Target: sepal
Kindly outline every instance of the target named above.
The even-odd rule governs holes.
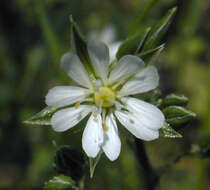
[[[24,121],[24,123],[29,124],[44,125],[51,125],[51,122],[50,121],[52,116],[58,109],[59,108],[54,108],[49,106],[45,108],[38,113],[36,114],[32,117],[27,120]]]

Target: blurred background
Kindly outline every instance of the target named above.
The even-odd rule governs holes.
[[[63,133],[55,133],[50,126],[23,125],[23,121],[45,107],[44,98],[49,88],[58,85],[69,84],[71,81],[63,77],[64,72],[58,65],[61,55],[69,49],[70,30],[69,15],[73,15],[74,19],[79,25],[84,34],[91,39],[96,36],[100,39],[104,39],[109,43],[125,39],[133,22],[148,2],[147,0],[46,0],[0,0],[0,7],[0,143],[0,189],[42,189],[43,183],[54,175],[53,165],[55,150],[52,141],[55,140],[58,145],[68,144],[81,150],[81,133],[83,125],[78,126],[77,129]],[[152,25],[166,13],[169,8],[178,6],[178,11],[172,24],[163,39],[167,46],[156,63],[160,73],[160,85],[163,95],[174,92],[185,94],[190,100],[188,107],[197,114],[198,118],[179,131],[185,137],[181,139],[161,139],[146,143],[146,149],[153,168],[159,168],[168,163],[182,153],[186,151],[201,138],[210,139],[210,34],[210,0],[159,0],[142,23],[142,27]],[[143,180],[141,169],[136,162],[133,152],[122,136],[122,153],[117,161],[111,162],[104,156],[97,167],[94,178],[87,183],[87,189],[95,190],[99,189],[131,190],[142,189]],[[189,189],[194,190],[210,190],[210,160],[186,156],[167,170],[160,179],[160,189],[177,190]]]

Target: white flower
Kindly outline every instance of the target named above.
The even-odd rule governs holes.
[[[73,127],[90,114],[89,119],[83,133],[82,140],[82,146],[87,155],[92,158],[96,157],[100,150],[102,149],[108,158],[113,161],[117,159],[121,150],[121,142],[118,133],[116,119],[129,131],[136,137],[148,141],[159,138],[159,129],[164,126],[165,118],[161,111],[156,107],[143,101],[129,96],[149,91],[157,87],[159,79],[157,71],[154,66],[149,66],[145,67],[144,62],[138,57],[131,55],[127,55],[123,57],[115,64],[109,64],[109,51],[106,45],[101,42],[96,42],[92,43],[88,43],[88,49],[91,62],[91,66],[94,70],[94,75],[90,73],[82,63],[77,55],[71,52],[67,53],[62,57],[61,66],[67,73],[79,86],[61,86],[55,87],[49,91],[46,97],[46,105],[58,108],[65,107],[53,114],[51,121],[52,126],[55,131],[65,131]]]
[[[117,54],[118,49],[122,43],[122,41],[116,41],[116,30],[114,26],[110,24],[106,26],[105,26],[103,30],[101,31],[91,31],[93,32],[89,33],[88,38],[90,41],[95,41],[95,39],[99,39],[103,42],[108,46],[109,50],[110,63],[114,61],[116,57],[116,52]]]

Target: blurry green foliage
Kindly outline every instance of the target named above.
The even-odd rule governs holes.
[[[53,161],[54,148],[50,141],[55,140],[59,144],[73,144],[81,147],[81,135],[70,130],[65,134],[53,132],[51,128],[47,126],[42,128],[26,126],[21,122],[44,107],[44,97],[50,88],[59,84],[68,84],[73,82],[64,75],[58,64],[61,55],[69,49],[70,30],[69,23],[69,14],[73,16],[86,35],[91,31],[102,31],[105,26],[111,23],[115,28],[117,32],[116,40],[125,39],[131,28],[133,21],[146,5],[149,0],[138,0],[130,1],[124,0],[114,1],[54,0],[41,1],[37,0],[17,0],[9,2],[1,1],[0,34],[0,73],[1,77],[0,86],[0,126],[0,142],[2,154],[0,161],[0,188],[19,188],[26,189],[41,188],[44,181],[51,178]],[[184,138],[175,140],[162,139],[146,143],[147,151],[152,165],[157,169],[176,156],[181,152],[189,151],[191,143],[197,143],[196,139],[206,139],[205,144],[209,145],[209,135],[207,139],[202,136],[210,134],[210,65],[209,46],[210,40],[208,35],[210,31],[208,24],[210,18],[209,11],[209,1],[191,0],[182,1],[170,0],[158,0],[147,16],[142,19],[139,29],[154,25],[171,7],[178,6],[178,10],[171,28],[160,44],[167,42],[166,47],[155,63],[159,67],[161,88],[164,96],[173,92],[185,94],[190,99],[188,109],[192,110],[199,116],[199,121],[191,123],[188,128],[180,129]],[[104,156],[97,167],[97,172],[92,181],[87,185],[87,189],[129,189],[133,190],[143,188],[141,169],[137,165],[132,150],[126,143],[125,139],[122,139],[123,147],[119,160],[111,164]],[[172,190],[183,189],[190,189],[195,190],[206,189],[209,185],[209,160],[191,157],[185,157],[171,167],[167,171],[160,180],[160,189],[168,189]],[[24,144],[18,145],[12,141],[14,136],[21,142],[21,133],[25,135],[30,151],[27,150]],[[15,157],[13,153],[16,149],[22,155],[21,159]],[[76,128],[83,131],[83,124]],[[9,139],[10,147],[5,146]],[[25,155],[30,154],[30,159]]]

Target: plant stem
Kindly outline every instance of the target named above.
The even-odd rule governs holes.
[[[145,186],[145,190],[154,190],[157,186],[159,183],[159,177],[154,170],[153,170],[147,155],[144,145],[142,140],[135,138],[136,152],[137,159],[142,169],[144,178]]]

